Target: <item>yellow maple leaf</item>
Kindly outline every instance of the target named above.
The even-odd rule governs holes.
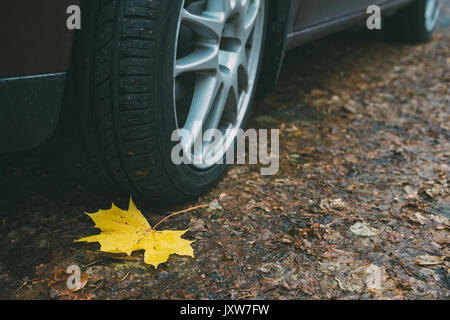
[[[99,242],[101,246],[100,250],[104,252],[115,253],[125,253],[129,255],[134,251],[145,250],[144,257],[145,263],[150,264],[157,268],[159,264],[166,262],[171,254],[176,254],[194,257],[193,249],[191,246],[192,241],[185,240],[180,237],[189,230],[181,231],[157,231],[153,229],[143,215],[136,207],[131,198],[128,211],[120,209],[113,204],[111,210],[102,210],[92,214],[86,213],[94,222],[96,227],[102,231],[100,234],[76,240],[75,242]]]

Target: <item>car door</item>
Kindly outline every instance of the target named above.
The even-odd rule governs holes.
[[[359,12],[366,10],[368,6],[388,2],[388,0],[300,0],[300,8],[299,8],[295,24],[295,30],[298,30],[313,26],[318,25]]]

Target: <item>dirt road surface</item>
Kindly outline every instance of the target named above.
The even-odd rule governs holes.
[[[439,30],[430,43],[415,46],[385,42],[376,35],[352,31],[331,37],[290,52],[287,56],[279,84],[274,92],[254,106],[251,128],[280,128],[280,170],[276,176],[261,177],[258,166],[232,166],[223,180],[205,196],[184,206],[160,207],[137,203],[152,224],[171,212],[201,204],[212,204],[208,208],[175,217],[162,225],[163,229],[190,229],[186,237],[194,241],[195,258],[173,256],[156,270],[144,264],[139,252],[130,257],[106,255],[98,251],[99,245],[72,242],[80,237],[99,233],[85,213],[109,208],[113,201],[125,209],[128,199],[86,191],[57,161],[57,152],[49,145],[27,152],[0,156],[0,298],[11,299],[278,299],[449,299],[449,231],[450,205],[449,187],[450,125],[450,8],[447,1]],[[67,289],[65,271],[72,263],[79,266],[88,284],[76,293]]]

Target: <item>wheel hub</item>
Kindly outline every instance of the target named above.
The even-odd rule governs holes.
[[[180,15],[180,25],[177,38],[178,47],[174,70],[175,117],[179,128],[189,132],[191,138],[182,140],[184,155],[191,155],[192,165],[199,169],[207,169],[220,161],[233,142],[248,110],[256,78],[262,46],[264,23],[264,0],[204,0],[206,1],[185,2]],[[203,142],[203,134],[208,130],[218,130],[222,133],[223,141]],[[217,144],[223,146],[219,153],[216,148]]]

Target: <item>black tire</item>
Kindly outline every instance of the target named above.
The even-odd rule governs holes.
[[[401,9],[392,16],[386,19],[383,26],[383,31],[386,37],[390,40],[412,43],[420,43],[429,41],[431,38],[436,26],[432,30],[428,30],[426,26],[425,12],[427,3],[428,0],[416,0],[406,7]]]
[[[75,102],[66,113],[64,123],[74,122],[79,143],[69,146],[77,154],[85,155],[83,159],[77,158],[76,171],[83,181],[96,176],[97,185],[115,186],[124,193],[147,200],[167,202],[183,202],[197,197],[215,184],[226,170],[226,165],[218,165],[206,170],[198,170],[188,165],[174,165],[171,160],[171,151],[176,142],[170,142],[171,134],[176,128],[173,110],[173,65],[181,1],[153,0],[111,0],[89,1],[83,3],[85,13],[83,27],[76,40],[70,83]]]

